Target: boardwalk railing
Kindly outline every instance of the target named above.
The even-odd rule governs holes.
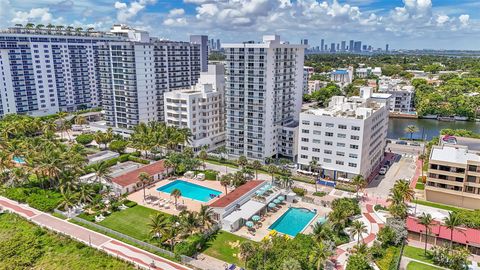
[[[172,258],[176,256],[173,252],[166,250],[154,245],[144,242],[132,237],[116,231],[105,227],[78,217],[73,217],[72,219],[78,222],[99,230],[99,231],[114,235],[120,238],[127,240],[136,244],[142,247],[147,248],[156,252],[163,254]],[[185,256],[181,256],[183,261],[183,257],[187,257]],[[185,258],[186,259],[189,257]]]

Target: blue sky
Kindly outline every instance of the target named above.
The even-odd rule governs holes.
[[[308,38],[311,45],[318,45],[323,37],[327,43],[353,39],[382,48],[388,43],[394,48],[479,49],[478,39],[480,32],[480,1],[474,0],[300,0],[117,0],[0,0],[0,27],[7,27],[17,23],[24,24],[28,22],[93,27],[106,31],[115,23],[124,23],[140,29],[148,30],[155,36],[177,40],[187,40],[189,34],[207,34],[214,38],[219,38],[224,42],[235,42],[247,40],[260,40],[262,35],[273,33],[280,34],[285,41],[298,42],[302,38]]]

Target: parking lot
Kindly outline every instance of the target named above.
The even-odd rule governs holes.
[[[415,155],[409,154],[404,154],[402,155],[398,154],[394,162],[387,171],[385,175],[379,175],[374,179],[369,184],[365,191],[369,196],[376,197],[384,198],[388,197],[389,192],[397,180],[401,179],[405,179],[410,180],[413,176],[415,172]]]

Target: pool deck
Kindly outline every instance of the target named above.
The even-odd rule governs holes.
[[[271,212],[265,217],[265,221],[261,222],[262,226],[258,229],[256,229],[255,235],[250,234],[247,227],[243,226],[239,231],[231,232],[242,237],[255,241],[260,241],[266,236],[270,233],[269,227],[281,216],[289,209],[289,206],[297,208],[317,209],[317,214],[310,222],[302,232],[307,234],[312,232],[312,228],[311,224],[319,218],[328,214],[332,210],[322,206],[304,202],[290,203],[287,202],[283,204],[281,208],[275,212]]]
[[[223,196],[225,192],[225,188],[221,185],[219,181],[209,181],[211,180],[198,181],[183,177],[176,177],[171,180],[162,180],[156,183],[152,186],[145,190],[145,194],[154,198],[160,198],[164,200],[168,200],[172,201],[169,208],[161,207],[157,205],[149,204],[144,201],[143,196],[143,189],[141,189],[129,195],[128,194],[128,199],[136,202],[141,205],[170,214],[178,215],[182,209],[176,209],[174,202],[174,198],[167,193],[163,192],[157,191],[158,188],[168,184],[176,180],[182,180],[190,183],[209,188],[222,192],[223,193],[219,196]],[[201,205],[208,205],[218,199],[215,198],[207,202],[202,202],[184,197],[180,197],[177,202],[180,206],[180,204],[185,206],[187,210],[194,211],[199,211]]]

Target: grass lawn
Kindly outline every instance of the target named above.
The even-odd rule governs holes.
[[[382,270],[387,270],[390,268],[391,264],[394,264],[395,262],[395,258],[399,256],[400,256],[400,247],[399,247],[392,246],[387,248],[385,253],[383,257],[376,261],[377,266]]]
[[[404,249],[403,256],[404,256],[428,263],[433,264],[433,262],[428,256],[428,248],[427,251],[427,255],[425,255],[424,249],[410,246],[405,246]]]
[[[415,188],[416,189],[420,190],[424,190],[424,183],[421,182],[417,182]]]
[[[407,270],[440,270],[443,268],[439,268],[425,264],[413,261],[410,261],[407,266]]]
[[[415,203],[419,203],[417,204],[428,206],[445,210],[450,211],[460,210],[464,210],[464,209],[442,204],[427,201],[419,200],[414,200],[411,202]]]
[[[206,160],[206,163],[214,164],[215,165],[226,166],[232,168],[238,169],[239,167],[235,165],[227,163],[223,163],[215,160]]]
[[[149,242],[151,238],[149,233],[150,229],[148,225],[151,221],[151,217],[159,213],[166,215],[168,214],[139,205],[129,208],[125,210],[112,213],[110,216],[106,217],[104,221],[100,222],[99,224],[105,227],[109,228],[127,235],[142,241]]]
[[[100,251],[89,247],[82,243],[41,228],[14,214],[0,214],[0,269],[70,269],[74,270],[95,269],[114,269],[130,270],[137,269],[128,263],[118,260]]]
[[[223,231],[219,231],[219,233],[211,240],[206,244],[206,248],[203,253],[207,255],[211,256],[229,263],[233,263],[237,265],[243,266],[243,261],[240,260],[237,255],[239,252],[239,246],[241,242],[248,241],[252,241],[242,237]]]

